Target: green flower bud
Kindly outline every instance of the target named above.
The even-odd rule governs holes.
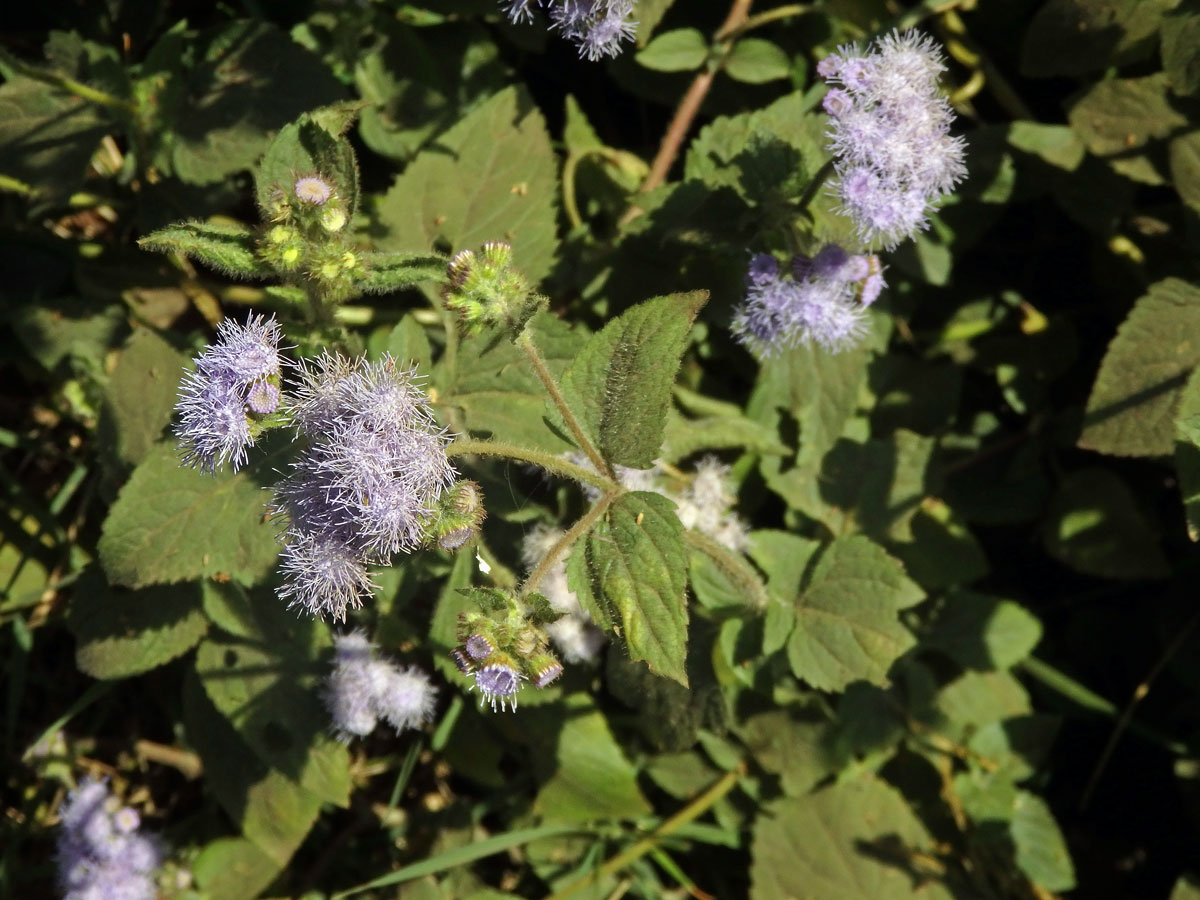
[[[473,333],[488,325],[506,324],[517,333],[544,301],[533,292],[524,276],[512,267],[512,251],[510,245],[500,242],[488,242],[477,254],[469,250],[460,251],[447,266],[447,285],[443,292],[443,300],[447,308],[455,312],[464,331]]]

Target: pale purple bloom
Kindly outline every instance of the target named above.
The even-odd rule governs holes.
[[[175,428],[185,463],[211,472],[229,460],[235,471],[246,462],[248,448],[254,444],[253,417],[272,413],[279,402],[278,383],[284,361],[279,353],[280,329],[274,319],[252,315],[243,326],[227,319],[218,325],[218,339],[194,360],[195,368],[183,376],[176,405],[179,421]]]
[[[293,186],[295,196],[300,202],[309,205],[322,205],[328,201],[332,193],[332,188],[330,184],[318,176],[306,176],[298,179]]]
[[[481,695],[481,706],[487,702],[494,712],[499,701],[500,710],[504,711],[506,704],[516,710],[516,695],[526,677],[509,664],[502,662],[495,662],[483,666],[472,674],[475,684]]]
[[[731,330],[745,344],[765,357],[787,349],[815,344],[832,352],[839,352],[855,345],[866,333],[865,302],[858,296],[866,290],[864,283],[879,266],[874,257],[850,254],[836,245],[825,245],[812,258],[798,257],[792,262],[790,278],[778,272],[768,278],[760,255],[752,258],[745,302],[735,315]],[[877,296],[883,279],[876,270],[880,282],[871,286]]]
[[[155,900],[157,892],[152,873],[161,865],[161,851],[153,840],[138,833],[139,817],[130,807],[110,812],[111,801],[107,786],[102,782],[86,778],[70,793],[60,812],[61,828],[58,838],[57,857],[60,886],[64,893],[64,900]]]
[[[464,648],[467,654],[472,658],[477,660],[484,659],[492,654],[495,649],[486,636],[479,634],[472,634],[467,639]]]
[[[375,647],[361,631],[334,636],[334,667],[325,684],[324,699],[338,737],[346,741],[353,735],[364,736],[373,731],[379,719],[386,719],[397,732],[422,726],[428,722],[432,715],[436,692],[427,675],[415,668],[399,668],[388,660],[375,657]]]
[[[580,55],[594,61],[605,57],[619,55],[623,41],[632,40],[636,33],[637,23],[631,20],[635,0],[548,0],[546,4],[553,27],[578,46]],[[501,4],[513,23],[531,20],[534,0],[509,0]]]
[[[890,248],[927,226],[927,210],[965,176],[963,139],[949,135],[954,113],[938,88],[938,77],[944,69],[941,52],[931,39],[915,31],[886,35],[862,56],[854,46],[846,46],[817,65],[818,74],[836,87],[829,89],[823,105],[830,118],[830,148],[834,155],[841,212],[852,219],[863,239]]]

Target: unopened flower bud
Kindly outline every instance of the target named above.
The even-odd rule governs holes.
[[[529,663],[530,669],[533,674],[533,684],[539,689],[545,688],[556,680],[563,673],[563,666],[556,658],[548,653],[544,653],[534,656]]]

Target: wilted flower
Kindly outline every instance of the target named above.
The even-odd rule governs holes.
[[[176,406],[180,419],[175,428],[185,463],[210,471],[230,460],[235,471],[246,462],[248,448],[254,444],[256,418],[273,413],[278,406],[282,359],[279,354],[280,330],[274,319],[251,315],[243,326],[227,319],[218,324],[218,339],[194,360],[195,368],[183,377]]]
[[[65,900],[106,900],[113,897],[122,900],[155,900],[157,893],[152,875],[161,863],[161,851],[152,839],[138,833],[140,819],[136,811],[130,808],[111,809],[115,804],[105,783],[86,777],[69,796],[60,811],[61,826],[57,846],[57,860],[60,884]]]
[[[878,40],[864,56],[849,45],[818,63],[817,72],[834,87],[825,95],[824,108],[830,118],[830,148],[835,156],[841,211],[853,220],[863,238],[890,248],[927,226],[926,211],[939,196],[947,194],[965,175],[963,141],[949,134],[954,112],[938,89],[938,76],[944,69],[941,52],[931,39],[915,31],[895,32]]]
[[[428,722],[432,715],[436,692],[427,675],[414,667],[400,668],[389,661],[375,657],[376,648],[361,631],[334,636],[334,667],[325,684],[324,699],[334,725],[335,733],[344,741],[353,735],[364,736],[373,731],[380,717],[386,719],[397,732],[420,727]]]

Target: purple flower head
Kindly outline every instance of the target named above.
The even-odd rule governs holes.
[[[426,674],[413,667],[399,669],[392,667],[384,687],[375,696],[376,706],[381,716],[387,720],[397,732],[422,727],[431,720],[437,692]]]
[[[153,840],[138,833],[139,819],[137,812],[127,807],[110,813],[112,801],[105,783],[85,778],[76,790],[71,792],[60,811],[61,829],[58,836],[57,859],[60,885],[66,900],[154,900],[158,894],[151,874],[161,865],[161,851]]]
[[[375,586],[363,560],[350,541],[340,539],[334,532],[327,535],[288,532],[288,542],[282,551],[280,569],[286,582],[278,591],[279,598],[289,600],[289,606],[299,605],[312,615],[328,616],[343,622],[347,609],[361,605],[363,595],[373,593]]]
[[[481,634],[472,634],[467,639],[464,646],[467,655],[476,660],[485,659],[493,653],[495,648],[487,637]]]
[[[775,257],[770,254],[759,253],[752,256],[747,271],[747,280],[750,285],[758,285],[766,283],[776,278],[779,270],[779,264]]]
[[[469,675],[473,672],[473,662],[459,649],[450,650],[450,658],[462,674]]]
[[[563,673],[563,665],[557,660],[547,656],[533,660],[534,676],[534,685],[539,689],[543,689],[555,681]]]
[[[323,696],[332,720],[335,734],[344,741],[353,736],[364,736],[373,731],[379,719],[386,719],[397,732],[424,725],[431,718],[436,692],[427,675],[414,668],[399,668],[388,660],[375,657],[375,647],[362,632],[357,631],[335,636],[334,668],[326,680]]]
[[[295,196],[302,204],[320,206],[327,202],[332,194],[332,187],[328,182],[317,176],[306,176],[298,179],[293,186]]]
[[[283,360],[279,353],[280,329],[274,319],[251,316],[243,326],[226,319],[218,327],[218,339],[194,360],[195,368],[183,376],[176,405],[179,421],[175,428],[185,463],[210,471],[229,461],[235,471],[246,462],[248,448],[253,445],[252,416],[270,413],[278,403],[279,388],[267,380],[279,381]]]
[[[500,710],[504,711],[506,703],[515,711],[516,701],[515,696],[520,689],[521,683],[525,678],[513,665],[504,661],[489,662],[473,673],[475,684],[481,695],[481,706],[487,702],[495,712],[499,700]]]
[[[963,141],[949,134],[954,112],[939,91],[937,78],[944,69],[940,50],[932,40],[916,31],[885,35],[862,55],[850,45],[818,64],[818,72],[828,83],[840,85],[829,90],[824,105],[830,119],[828,135],[838,177],[835,189],[841,203],[841,212],[851,218],[863,239],[891,248],[927,226],[927,211],[965,176]]]
[[[578,46],[580,54],[593,61],[620,53],[622,43],[632,39],[636,32],[637,23],[631,20],[635,0],[547,0],[546,4],[553,27]],[[502,6],[513,23],[532,20],[533,0],[503,0]]]

